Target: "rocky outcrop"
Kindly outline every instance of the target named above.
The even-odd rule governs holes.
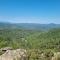
[[[8,50],[3,54],[0,56],[0,60],[27,60],[26,57],[27,57],[26,54],[26,50],[22,49],[17,49],[15,50]]]
[[[54,53],[54,57],[52,57],[52,60],[60,60],[60,52],[56,52],[58,53]]]

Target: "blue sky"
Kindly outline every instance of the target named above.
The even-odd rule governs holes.
[[[60,0],[0,0],[0,22],[6,22],[19,23],[39,23],[43,24],[48,23],[55,23],[60,24]]]

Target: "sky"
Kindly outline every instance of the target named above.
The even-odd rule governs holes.
[[[60,24],[60,0],[0,0],[0,22],[5,22],[18,23],[38,23],[42,24],[53,23]]]

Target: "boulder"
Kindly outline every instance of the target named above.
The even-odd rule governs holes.
[[[56,52],[58,53],[54,53],[54,57],[52,57],[52,60],[60,60],[60,52]]]
[[[11,50],[13,49],[10,47],[3,47],[5,48],[1,48],[0,51],[4,51]]]
[[[26,50],[22,49],[18,49],[14,50],[8,50],[3,54],[0,56],[0,60],[27,60]]]

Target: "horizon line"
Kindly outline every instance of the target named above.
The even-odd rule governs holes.
[[[47,23],[41,23],[29,22],[25,23],[27,22],[7,22],[3,21],[5,22],[1,21],[0,22],[1,23],[6,23],[17,24],[60,24],[60,23],[53,23],[55,22]]]

